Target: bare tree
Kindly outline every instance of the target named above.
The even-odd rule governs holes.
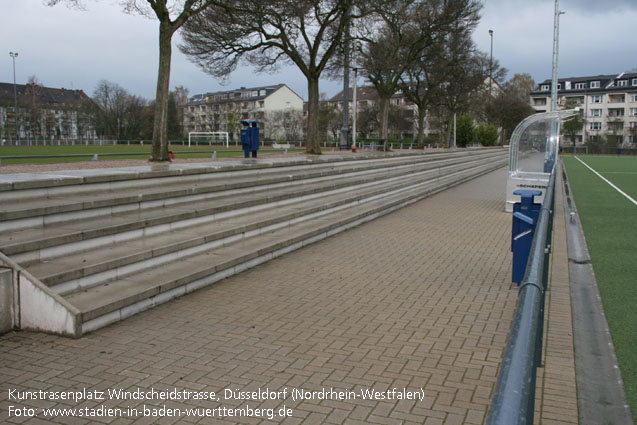
[[[536,85],[535,81],[530,74],[526,73],[521,73],[523,74],[516,73],[510,80],[505,83],[504,88],[509,94],[514,96],[528,103],[530,96],[531,91],[535,89]]]
[[[380,98],[381,120],[381,137],[386,147],[389,113],[389,101],[402,84],[402,88],[412,92],[406,96],[419,107],[419,140],[422,145],[424,120],[426,108],[424,104],[428,97],[429,92],[424,90],[422,77],[429,77],[422,74],[423,68],[427,66],[426,62],[441,56],[436,54],[440,49],[440,45],[451,38],[449,34],[466,33],[478,23],[481,4],[474,0],[455,0],[451,1],[431,0],[395,0],[379,14],[383,17],[384,24],[379,31],[370,25],[366,27],[373,31],[371,36],[363,37],[365,41],[361,50],[362,64],[367,77],[377,90]],[[419,81],[405,83],[410,77],[417,78],[419,73],[421,78]]]
[[[187,23],[183,32],[184,44],[179,47],[205,70],[215,76],[227,76],[243,61],[255,65],[259,71],[274,69],[283,62],[294,64],[306,76],[308,87],[307,153],[317,154],[321,152],[319,144],[319,79],[338,49],[349,21],[364,12],[370,2],[360,2],[355,16],[352,8],[358,0],[242,0],[227,4],[223,14],[218,15],[210,11],[205,11]]]
[[[177,109],[178,120],[181,131],[181,137],[185,136],[184,115],[184,111],[189,99],[189,90],[182,86],[176,86],[173,92],[174,97]]]
[[[342,116],[339,112],[338,108],[334,105],[329,104],[326,100],[320,103],[318,118],[319,140],[326,141],[328,134],[332,136],[332,141],[335,141],[342,127]]]
[[[378,33],[377,37],[368,39],[361,51],[361,64],[364,70],[364,74],[376,89],[379,97],[380,117],[380,136],[385,150],[387,150],[389,107],[391,98],[397,91],[400,78],[409,62],[409,58],[413,55],[413,49],[417,49],[418,44],[414,37],[417,33],[407,30],[399,22],[391,20]],[[398,13],[392,16],[401,16]]]
[[[122,129],[125,124],[126,117],[125,116],[128,105],[128,100],[130,96],[126,90],[117,84],[102,79],[98,84],[93,94],[93,99],[99,108],[97,119],[97,132],[101,136],[118,139],[122,138]]]
[[[294,142],[299,140],[302,133],[302,111],[297,109],[282,109],[269,112],[266,117],[266,127],[269,138],[276,140],[282,140],[288,142]]]
[[[529,105],[530,92],[536,86],[530,74],[515,74],[510,80],[503,85],[504,90],[500,92],[494,97],[490,97],[488,101],[482,102],[484,116],[488,122],[495,123],[500,127],[502,143],[506,143],[506,138],[511,135],[517,125],[525,118],[536,111]],[[497,61],[494,62],[497,71]]]
[[[446,133],[446,144],[450,139],[452,127],[451,123],[454,114],[468,112],[472,103],[476,101],[476,96],[484,87],[489,74],[489,58],[483,53],[477,50],[471,40],[470,29],[464,31],[451,33],[444,49],[442,62],[436,71],[444,75],[443,83],[431,93],[432,101],[439,116],[439,123],[441,127],[441,133]]]
[[[154,115],[152,161],[170,161],[168,150],[168,127],[167,129],[170,71],[172,44],[172,35],[190,19],[211,6],[216,0],[121,0],[125,13],[137,13],[149,17],[156,17],[159,22],[159,63]],[[84,0],[46,0],[46,4],[52,6],[61,3],[65,3],[78,8],[84,8]],[[176,14],[175,18],[170,17],[172,13]]]

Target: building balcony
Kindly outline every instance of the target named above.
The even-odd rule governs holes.
[[[615,95],[609,95],[608,98],[608,103],[625,103],[625,96],[623,95],[619,96]]]

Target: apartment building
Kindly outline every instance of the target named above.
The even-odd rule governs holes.
[[[0,83],[0,144],[5,146],[18,144],[25,145],[39,145],[55,143],[76,143],[92,142],[96,140],[95,120],[96,104],[81,90],[45,87],[37,84],[15,85],[11,83]],[[14,108],[17,102],[17,114]]]
[[[228,132],[233,140],[238,140],[241,127],[241,120],[255,120],[260,121],[260,126],[265,137],[278,137],[280,130],[280,123],[273,123],[274,115],[299,115],[299,128],[302,128],[303,99],[283,83],[277,85],[247,88],[243,87],[233,90],[199,94],[191,97],[184,107],[184,126],[185,132],[192,132],[221,131]]]
[[[575,139],[578,144],[606,140],[617,146],[629,146],[637,144],[637,73],[622,73],[617,75],[602,75],[559,79],[557,88],[558,98],[558,107],[563,107],[570,101],[575,103],[582,109],[585,122],[580,133]],[[531,92],[531,104],[537,112],[545,112],[550,110],[551,98],[551,80],[546,80],[538,85],[538,90]]]

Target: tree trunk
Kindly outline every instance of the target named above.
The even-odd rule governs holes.
[[[319,135],[319,127],[318,123],[319,113],[319,77],[308,77],[308,105],[307,128],[307,134],[306,153],[313,154],[321,154]]]
[[[424,130],[426,114],[426,109],[423,107],[418,107],[418,128],[417,141],[417,145],[419,149],[423,149],[424,147]]]
[[[156,96],[154,116],[152,151],[151,161],[170,161],[168,150],[167,123],[168,98],[170,77],[171,55],[171,40],[173,32],[170,23],[161,22],[159,34],[159,65]]]
[[[388,142],[388,128],[389,112],[389,108],[390,98],[382,97],[380,99],[380,112],[381,116],[380,129],[381,130],[380,134],[382,143],[383,143],[384,151],[388,151],[389,150],[387,142]]]

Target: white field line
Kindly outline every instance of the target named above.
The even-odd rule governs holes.
[[[626,198],[630,201],[637,206],[637,201],[627,194],[614,184],[600,174],[579,158],[579,157],[575,156],[576,159],[595,174]]]

